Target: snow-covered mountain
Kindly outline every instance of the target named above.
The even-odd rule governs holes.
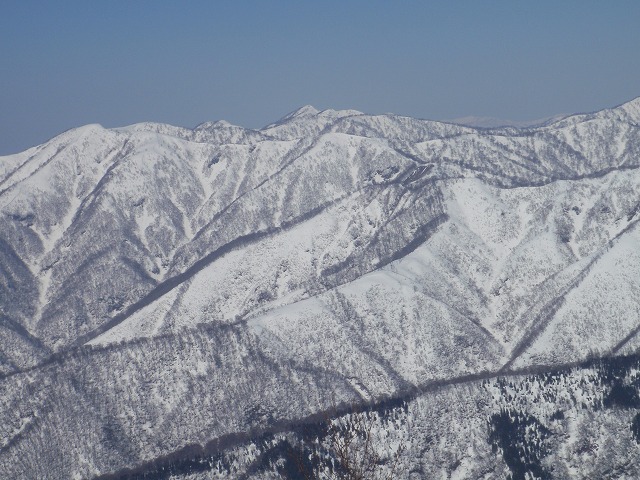
[[[30,478],[90,477],[133,469],[193,445],[239,448],[261,431],[276,426],[282,431],[299,420],[328,411],[331,405],[371,405],[440,382],[459,383],[466,378],[572,365],[592,357],[637,353],[640,342],[640,98],[612,109],[566,117],[529,128],[480,128],[401,117],[303,107],[261,130],[249,130],[223,121],[204,123],[192,130],[149,122],[110,130],[95,124],[71,130],[35,148],[0,159],[0,392],[0,476]]]

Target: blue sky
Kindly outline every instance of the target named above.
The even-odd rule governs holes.
[[[624,1],[364,1],[77,1],[43,2],[3,0],[0,18],[0,154],[13,153],[37,144],[69,128],[94,122],[111,128],[147,120],[191,127],[203,121],[222,119],[248,127],[260,127],[307,103],[322,108],[353,108],[369,113],[393,112],[422,118],[449,119],[470,115],[525,120],[613,106],[640,95],[640,1]]]

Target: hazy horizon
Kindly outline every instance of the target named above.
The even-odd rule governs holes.
[[[485,117],[520,122],[617,106],[640,95],[640,30],[636,27],[640,6],[637,2],[538,2],[534,4],[459,2],[326,2],[315,4],[287,2],[188,2],[85,3],[73,0],[58,6],[28,1],[6,5],[0,23],[0,60],[3,66],[0,94],[0,156],[33,147],[68,129],[91,123],[114,128],[148,120],[191,128],[205,121],[224,120],[249,128],[261,128],[306,103],[321,109],[354,109],[372,114],[391,113],[427,119],[449,121],[466,117]]]

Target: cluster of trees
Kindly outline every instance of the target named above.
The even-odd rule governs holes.
[[[535,417],[526,413],[515,410],[503,409],[498,413],[491,415],[489,422],[489,440],[494,452],[501,451],[505,462],[512,473],[513,479],[525,479],[528,473],[539,479],[551,478],[550,474],[541,463],[542,458],[548,454],[548,449],[545,443],[551,432]]]
[[[290,480],[393,480],[398,472],[399,463],[404,447],[402,442],[385,455],[379,451],[380,439],[376,437],[376,415],[372,412],[363,412],[332,420],[328,418],[318,436],[304,436],[290,448],[283,464],[278,470],[283,477]]]

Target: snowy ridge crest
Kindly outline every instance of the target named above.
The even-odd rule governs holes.
[[[96,124],[69,131],[35,148],[0,159],[0,373],[5,408],[0,413],[0,475],[18,479],[21,462],[28,458],[31,478],[92,477],[167,457],[189,445],[218,445],[238,434],[241,463],[259,450],[247,432],[265,432],[328,412],[332,405],[376,405],[386,399],[494,377],[501,372],[531,372],[540,367],[570,366],[594,356],[612,357],[636,353],[640,344],[640,98],[617,107],[523,128],[476,128],[399,116],[303,107],[261,130],[250,130],[218,120],[189,129],[150,122],[109,130]],[[571,422],[527,403],[527,412],[490,410],[496,429],[510,425],[524,450],[538,454],[525,467],[547,471],[542,449],[528,447],[548,440],[554,422]],[[637,372],[626,366],[615,381],[603,375],[606,390],[629,392]],[[480,403],[512,388],[497,381],[495,388],[471,386]],[[590,408],[611,392],[574,386]],[[601,415],[599,422],[628,426],[633,418]],[[535,441],[520,436],[519,422],[526,423]],[[448,402],[445,392],[423,402]],[[415,416],[430,411],[417,399]],[[510,465],[501,459],[497,477]],[[92,405],[74,414],[73,405]],[[72,438],[91,438],[81,447]]]

